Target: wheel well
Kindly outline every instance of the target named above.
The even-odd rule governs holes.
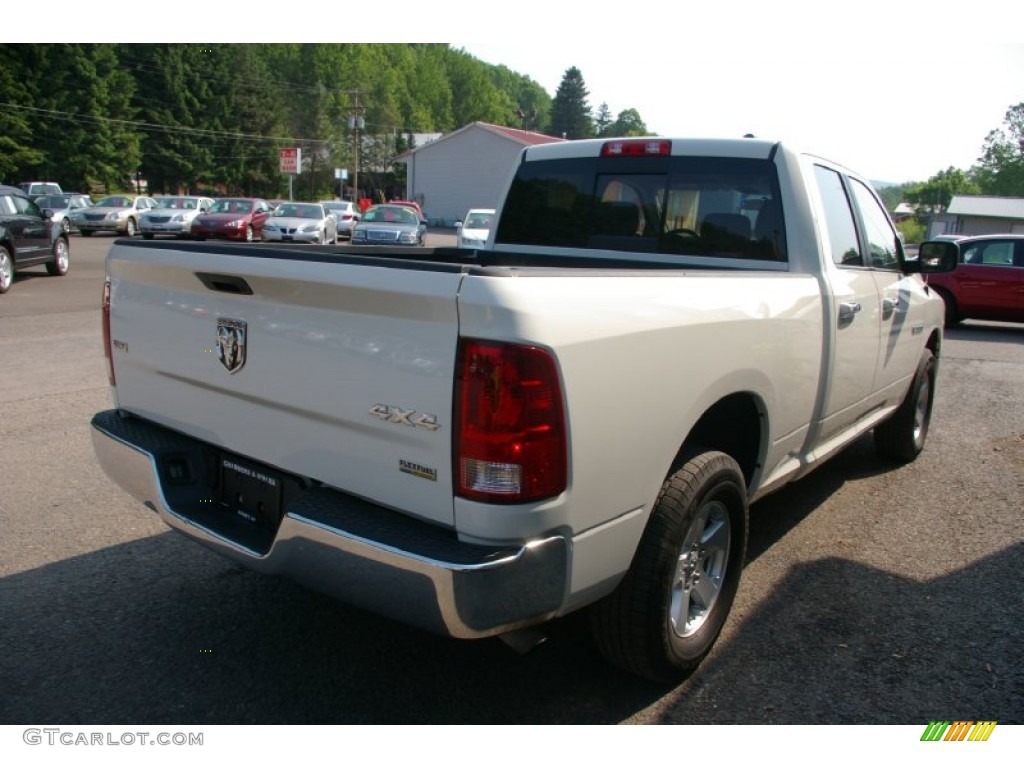
[[[688,435],[680,453],[684,453],[689,446],[696,445],[724,452],[732,457],[739,465],[749,486],[755,472],[758,467],[764,426],[762,409],[754,396],[748,393],[738,393],[723,398],[706,411]]]

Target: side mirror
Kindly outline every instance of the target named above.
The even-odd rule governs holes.
[[[457,230],[462,228],[463,226],[463,221],[459,220],[455,220],[454,226]]]
[[[909,261],[905,263],[907,273],[933,274],[953,271],[959,262],[959,249],[956,243],[943,241],[928,241],[920,245],[917,261]]]

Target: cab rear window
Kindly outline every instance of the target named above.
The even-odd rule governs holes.
[[[512,184],[498,226],[495,243],[781,261],[786,261],[786,246],[776,169],[770,160],[730,158],[660,156],[557,159],[522,163]]]

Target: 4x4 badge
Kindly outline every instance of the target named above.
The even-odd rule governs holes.
[[[245,321],[223,318],[217,318],[217,342],[218,356],[221,362],[230,373],[235,373],[243,367],[246,361],[246,347],[247,325]]]

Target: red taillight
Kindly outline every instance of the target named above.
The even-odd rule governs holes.
[[[107,361],[108,375],[109,382],[112,386],[116,384],[113,366],[110,321],[110,309],[111,287],[109,277],[104,283],[102,293],[102,328],[105,356]]]
[[[553,356],[541,348],[496,342],[463,339],[460,343],[456,367],[454,464],[456,492],[465,498],[494,503],[521,503],[555,496],[565,489],[567,481],[567,449],[560,380]]]
[[[632,139],[628,140],[607,141],[601,148],[601,157],[630,156],[662,156],[671,154],[671,141],[655,139]]]

